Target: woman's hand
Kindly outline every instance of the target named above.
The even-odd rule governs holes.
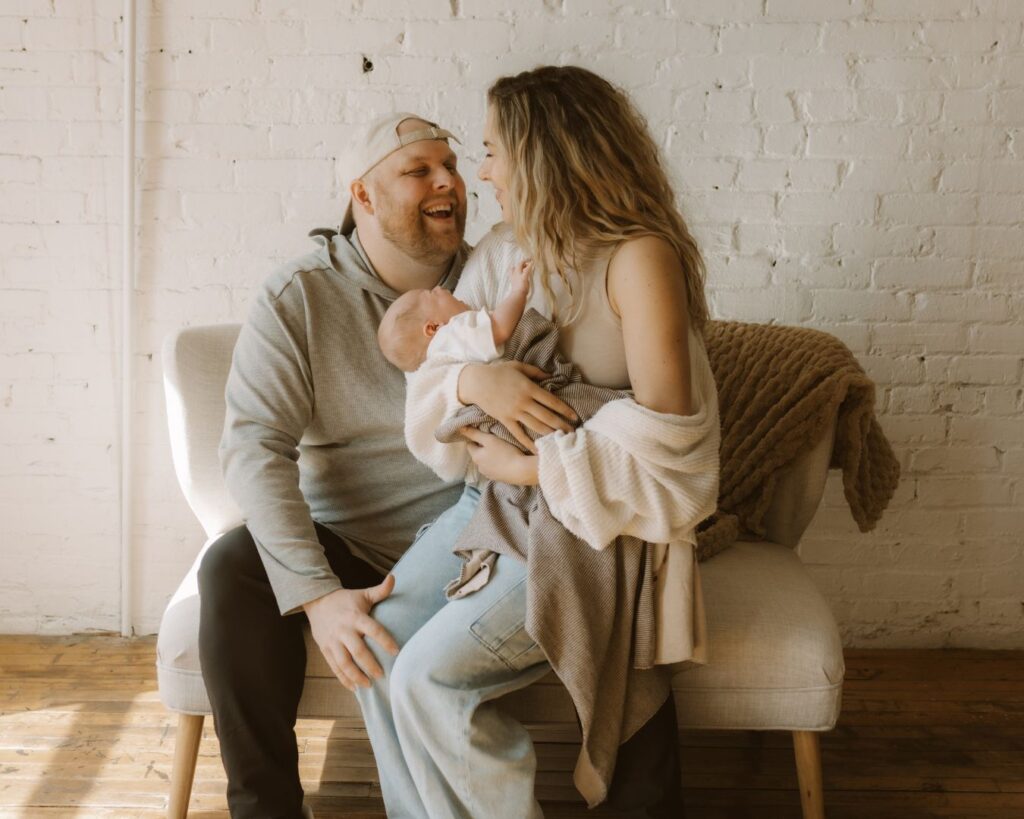
[[[515,447],[495,435],[483,432],[472,427],[464,427],[459,432],[467,439],[469,455],[482,476],[491,480],[511,484],[529,486],[535,485],[539,482],[537,456],[524,454]]]
[[[461,370],[458,387],[458,399],[465,404],[475,404],[506,427],[515,439],[530,452],[536,453],[536,447],[523,428],[528,428],[540,437],[556,430],[569,432],[573,429],[569,421],[579,420],[570,406],[535,382],[547,378],[548,374],[536,367],[522,362],[501,361],[488,364],[469,364]]]

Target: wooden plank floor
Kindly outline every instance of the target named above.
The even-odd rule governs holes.
[[[822,740],[827,812],[830,819],[941,817],[1024,818],[1024,652],[957,651],[848,651],[843,711],[839,726]],[[54,638],[0,636],[0,817],[158,819],[166,804],[176,720],[159,702],[155,686],[153,638],[129,640],[104,635]],[[790,736],[777,732],[681,732],[688,817],[795,819],[800,815]],[[370,751],[362,726],[352,721],[301,720],[298,728],[301,775],[317,819],[384,819]],[[588,813],[571,790],[570,771],[575,757],[574,728],[536,728],[539,761],[538,787],[550,819],[612,819],[616,814],[603,808]],[[206,721],[192,802],[192,816],[225,819],[224,777],[210,720]]]

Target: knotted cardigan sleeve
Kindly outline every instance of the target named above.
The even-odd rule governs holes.
[[[628,398],[606,404],[580,428],[568,434],[557,432],[538,440],[540,485],[551,512],[567,529],[595,549],[602,549],[621,535],[629,535],[656,544],[685,542],[696,546],[695,526],[716,510],[719,484],[719,434],[717,402],[704,398],[697,412],[688,416],[663,414],[649,409]]]

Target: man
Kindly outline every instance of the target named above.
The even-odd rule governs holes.
[[[264,283],[237,342],[226,392],[227,410],[221,453],[226,482],[247,523],[212,544],[200,567],[200,659],[228,777],[228,800],[233,818],[304,816],[294,726],[306,665],[302,628],[307,618],[318,646],[341,683],[352,690],[382,673],[365,642],[367,637],[394,654],[400,648],[370,614],[371,606],[390,595],[394,580],[384,576],[412,541],[417,528],[457,501],[463,487],[444,484],[408,453],[403,438],[404,375],[385,360],[375,341],[380,319],[391,302],[408,289],[440,286],[453,290],[469,249],[465,244],[466,192],[446,131],[413,114],[392,114],[375,121],[359,141],[342,180],[349,202],[340,234],[315,231],[318,250],[283,266]],[[675,799],[678,771],[672,756],[652,791],[649,760],[636,768],[619,788],[627,801],[652,805],[667,792]],[[674,711],[658,723],[675,754]],[[622,769],[630,772],[633,755],[624,746]]]

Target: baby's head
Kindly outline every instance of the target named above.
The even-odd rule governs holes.
[[[427,347],[439,328],[456,315],[471,309],[468,305],[454,297],[451,292],[442,287],[436,287],[431,290],[409,290],[394,301],[384,315],[378,329],[378,342],[383,353],[388,360],[404,372],[411,372],[417,369],[426,357]]]

